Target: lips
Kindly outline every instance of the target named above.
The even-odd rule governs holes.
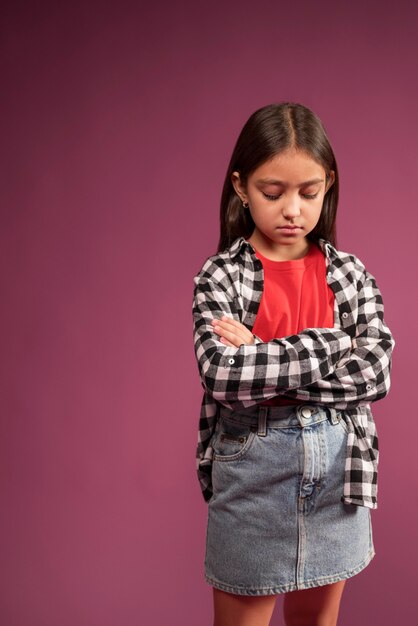
[[[294,229],[296,230],[302,227],[296,226],[280,226],[277,228],[282,229]]]

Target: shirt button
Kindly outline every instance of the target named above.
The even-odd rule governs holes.
[[[235,359],[231,357],[231,358],[228,359],[228,363],[231,365],[235,363]]]
[[[367,390],[371,390],[373,386],[371,384],[367,384],[366,387]]]
[[[303,407],[301,411],[302,416],[306,418],[309,418],[311,416],[312,412],[312,410],[308,407]]]
[[[343,312],[342,315],[342,316],[345,320],[348,316],[348,313],[347,312]]]

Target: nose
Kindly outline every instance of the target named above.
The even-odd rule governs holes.
[[[293,194],[288,196],[282,208],[283,215],[289,219],[300,215],[300,199],[298,194]]]

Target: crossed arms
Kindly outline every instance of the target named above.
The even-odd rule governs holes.
[[[198,276],[194,278],[195,285],[193,302],[194,344],[202,385],[218,402],[232,409],[244,408],[279,395],[304,401],[327,403],[341,409],[382,399],[388,392],[390,387],[391,356],[395,342],[384,320],[384,311],[382,298],[374,277],[364,269],[364,278],[358,294],[356,332],[354,338],[340,328],[308,328],[297,334],[264,342],[257,336],[255,344],[236,347],[226,346],[219,341],[210,322],[215,317],[226,315],[240,321],[236,303],[221,284],[206,276]]]

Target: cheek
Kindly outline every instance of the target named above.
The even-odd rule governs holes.
[[[260,204],[252,207],[251,214],[254,222],[261,226],[269,226],[276,217],[274,211],[272,211],[271,207],[260,206]]]
[[[311,212],[313,216],[315,216],[319,217],[321,213],[323,205],[323,198],[319,199],[312,205],[311,206],[312,211]]]
[[[313,226],[318,222],[321,215],[322,209],[322,203],[317,203],[319,204],[311,205],[307,208],[301,210],[301,216],[306,220],[306,224]]]
[[[253,217],[259,220],[267,219],[272,212],[272,207],[264,201],[257,198],[253,199],[249,197],[249,203],[251,207],[250,211]]]

